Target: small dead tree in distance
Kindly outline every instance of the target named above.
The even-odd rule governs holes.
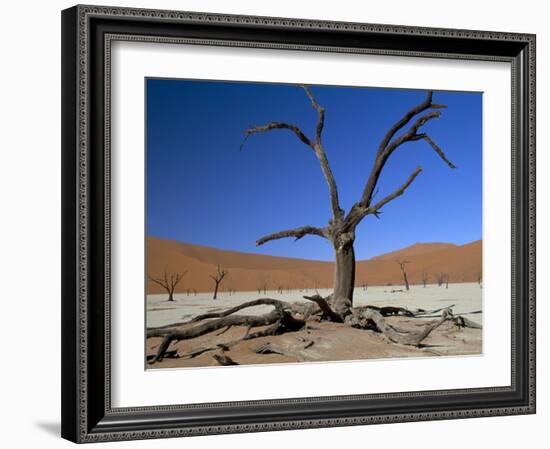
[[[153,282],[159,285],[166,290],[169,296],[167,301],[174,301],[173,296],[175,288],[182,278],[186,275],[187,271],[180,273],[172,273],[168,276],[167,272],[165,270],[163,278],[155,278],[149,275],[148,274],[148,278]]]
[[[208,276],[213,280],[215,284],[215,288],[214,292],[213,299],[217,299],[217,295],[219,287],[224,278],[228,273],[227,270],[223,269],[218,265],[217,268],[217,272],[213,275]]]
[[[408,291],[410,290],[408,278],[406,270],[406,265],[411,262],[405,260],[405,261],[397,259],[396,262],[398,264],[402,274],[406,290]]]
[[[421,274],[421,279],[423,284],[423,288],[426,288],[426,285],[428,281],[428,276],[426,272],[424,270]]]
[[[258,294],[261,294],[263,290],[264,295],[266,294],[268,286],[268,283],[266,282],[262,282],[257,288]]]
[[[442,272],[440,272],[435,275],[436,281],[438,286],[441,287],[444,282],[445,278],[445,274]]]

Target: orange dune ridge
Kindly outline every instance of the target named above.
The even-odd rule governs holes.
[[[166,273],[188,272],[176,288],[175,293],[183,293],[187,291],[208,292],[214,290],[214,284],[210,276],[215,274],[218,265],[229,272],[220,285],[220,292],[235,291],[252,291],[260,289],[275,290],[281,288],[286,291],[300,289],[328,288],[332,286],[334,264],[329,262],[271,256],[223,250],[153,237],[146,237],[146,273],[153,277],[161,277]],[[423,271],[428,275],[428,283],[436,283],[436,273],[444,273],[449,276],[450,283],[477,282],[482,271],[482,239],[462,246],[448,243],[420,243],[366,260],[358,261],[356,265],[356,286],[360,287],[364,284],[373,285],[402,285],[403,279],[396,260],[406,260],[408,277],[411,284],[420,284]],[[164,293],[163,288],[148,279],[146,285],[148,294]]]

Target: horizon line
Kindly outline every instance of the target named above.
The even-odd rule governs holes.
[[[200,244],[183,241],[172,238],[163,237],[152,235],[146,235],[145,238],[153,238],[161,240],[169,241],[181,244],[190,245],[213,250],[231,252],[248,255],[252,255],[275,258],[282,259],[288,259],[324,263],[333,263],[335,260],[328,260],[310,259],[297,257],[281,256],[243,251],[234,249],[226,249]],[[412,247],[416,245],[424,245],[437,244],[452,245],[456,247],[463,247],[483,240],[483,238],[478,238],[480,239],[473,240],[463,244],[459,244],[452,242],[416,242],[406,246],[376,255],[366,259],[360,259],[355,262],[369,261],[382,256],[386,255]]]

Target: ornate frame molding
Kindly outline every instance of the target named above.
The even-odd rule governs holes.
[[[79,442],[106,441],[306,428],[535,413],[535,35],[524,34],[262,17],[227,15],[96,6],[77,6],[63,12],[63,201],[64,205],[63,220],[63,393],[62,432],[64,437]],[[320,51],[500,61],[512,63],[512,166],[513,276],[512,345],[512,385],[508,387],[312,398],[112,409],[110,402],[110,57],[111,43],[116,40]],[[231,423],[230,414],[247,409],[302,404],[314,409],[316,405],[350,401],[400,400],[411,403],[427,394],[435,399],[431,410],[383,413],[374,411],[311,418],[313,412],[287,419],[259,422]],[[305,43],[276,41],[231,39],[230,30],[224,38],[207,35],[215,28],[226,30],[228,25],[251,35],[256,31],[266,31],[275,37],[285,31],[306,32]],[[439,411],[443,399],[467,395],[479,397],[501,394],[509,399],[504,405],[467,408],[462,405]],[[203,26],[205,35],[198,37],[151,34],[147,31],[116,32],[130,23],[133,31],[145,23],[153,23],[171,30],[192,25]],[[343,42],[352,34],[376,41],[374,46],[331,45],[328,36],[323,43],[307,41],[310,31],[326,33]],[[228,422],[184,423],[192,420],[193,410],[226,409]],[[94,280],[104,277],[102,313],[104,324],[99,326],[89,318],[98,306],[92,299],[96,293]],[[397,37],[406,44],[406,38],[419,41],[418,48],[385,48],[383,43]],[[456,43],[453,52],[439,51],[436,44],[443,41]],[[91,385],[92,368],[104,374],[102,380]],[[103,147],[101,160],[95,166],[98,145]],[[97,117],[103,117],[103,122],[97,131]],[[98,341],[104,341],[104,353],[98,346]],[[103,398],[99,402],[97,396],[102,388]],[[98,92],[98,83],[103,84],[103,92]],[[97,368],[99,357],[103,359],[102,366]],[[177,417],[185,412],[185,419]]]

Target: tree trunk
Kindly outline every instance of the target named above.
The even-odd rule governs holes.
[[[215,289],[213,297],[214,300],[217,299],[217,295],[218,291],[219,283],[215,283]]]
[[[355,258],[353,244],[352,243],[342,248],[337,248],[335,251],[335,261],[334,286],[334,298],[337,299],[342,297],[349,299],[353,304],[353,295],[355,279]]]
[[[170,290],[169,295],[168,301],[174,301],[173,295],[173,291],[171,291]]]
[[[403,272],[404,281],[405,285],[407,291],[410,290],[409,284],[406,272]]]

